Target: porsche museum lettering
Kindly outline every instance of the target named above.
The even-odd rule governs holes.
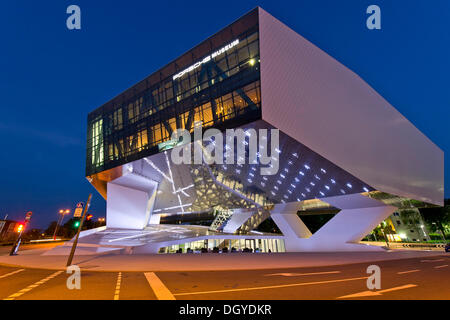
[[[185,74],[190,72],[196,69],[202,65],[203,64],[208,62],[212,59],[218,56],[234,47],[238,44],[239,44],[239,39],[234,40],[234,41],[220,49],[205,57],[200,61],[199,61],[187,68],[177,74],[173,76],[173,80],[177,80],[176,79],[181,77]]]

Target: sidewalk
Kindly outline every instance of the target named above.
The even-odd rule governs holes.
[[[75,256],[73,263],[77,265],[82,269],[93,271],[203,271],[269,269],[308,267],[317,267],[358,263],[366,263],[380,261],[414,258],[424,258],[443,255],[449,255],[444,252],[432,251],[418,251],[393,250],[385,252],[362,252],[298,253],[239,253],[217,254],[212,253],[206,254],[178,254],[126,255],[110,254],[83,256]],[[67,256],[42,256],[43,250],[28,250],[16,256],[0,256],[0,264],[20,267],[59,270],[64,270],[67,262]]]

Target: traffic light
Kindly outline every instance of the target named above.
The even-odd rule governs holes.
[[[18,224],[17,228],[16,226],[16,231],[19,233],[23,231],[24,227],[24,225],[22,224]]]
[[[75,227],[73,228],[78,228],[80,225],[80,221],[76,220],[78,221],[75,221],[73,225]]]
[[[92,219],[93,215],[91,214],[90,214],[86,216],[86,220],[88,221]]]

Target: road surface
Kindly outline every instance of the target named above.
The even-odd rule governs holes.
[[[64,241],[54,241],[56,242],[50,241],[52,242],[47,242],[31,244],[24,244],[20,245],[20,252],[26,251],[29,250],[37,250],[35,249],[42,250],[47,249],[47,250],[64,243]],[[4,245],[0,246],[0,256],[5,256],[9,255],[10,251],[11,251],[12,245]]]
[[[375,262],[381,269],[381,290],[369,291],[366,285],[368,275],[366,271],[370,263],[362,263],[334,266],[280,269],[232,271],[158,272],[100,272],[81,269],[81,289],[68,289],[66,283],[69,276],[65,271],[61,271],[0,266],[0,298],[9,300],[60,299],[70,300],[75,299],[118,300],[137,299],[184,300],[208,299],[229,300],[252,299],[281,299],[285,300],[308,299],[346,300],[351,299],[450,299],[450,254],[444,254],[440,256]]]

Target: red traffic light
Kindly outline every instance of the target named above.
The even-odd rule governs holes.
[[[16,232],[20,233],[21,232],[23,231],[24,227],[24,225],[22,224],[18,224],[16,227]]]
[[[92,219],[93,215],[91,214],[90,214],[86,216],[86,220],[88,220],[88,221]]]

